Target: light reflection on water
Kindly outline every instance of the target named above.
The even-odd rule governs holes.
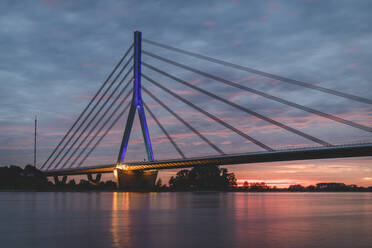
[[[0,247],[126,247],[130,248],[145,247],[348,247],[372,247],[372,194],[367,193],[194,193],[66,193],[0,192]]]

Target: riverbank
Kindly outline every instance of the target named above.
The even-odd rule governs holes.
[[[100,189],[93,186],[93,187],[81,189],[82,188],[69,188],[55,187],[40,189],[0,189],[0,193],[3,192],[115,192],[122,193],[126,192],[138,193],[168,193],[197,192],[227,192],[225,193],[232,192],[255,193],[339,193],[372,193],[372,187],[359,187],[358,189],[336,190],[329,190],[331,189],[323,190],[315,190],[311,191],[307,190],[291,190],[287,188],[282,188],[266,190],[255,190],[239,188],[236,188],[228,190],[176,190],[168,188],[164,189],[156,189],[158,188],[150,189],[137,189],[121,190],[116,188],[108,189]]]
[[[199,167],[192,168],[191,170],[182,170],[178,172],[176,177],[172,177],[167,185],[163,184],[160,179],[152,188],[142,188],[118,189],[114,181],[98,182],[83,180],[78,183],[73,179],[65,183],[56,184],[48,180],[44,173],[31,165],[28,165],[23,168],[13,165],[6,167],[0,167],[0,192],[4,191],[9,192],[105,192],[203,192],[211,192],[215,191],[222,192],[372,192],[372,186],[368,187],[363,187],[355,185],[347,185],[343,183],[335,182],[325,182],[305,187],[301,185],[291,185],[287,188],[283,188],[271,187],[264,183],[250,183],[246,182],[241,186],[237,186],[235,177],[233,173],[229,173],[225,168],[221,169],[217,166]]]

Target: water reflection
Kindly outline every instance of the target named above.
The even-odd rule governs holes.
[[[371,223],[372,211],[372,194],[351,194],[337,193],[333,194],[325,193],[316,194],[312,193],[288,193],[276,194],[278,193],[254,194],[235,194],[235,233],[236,241],[239,247],[243,247],[244,244],[251,247],[363,247],[371,247],[372,243],[372,227]]]
[[[372,244],[372,240],[369,234],[372,230],[372,198],[370,194],[314,194],[242,193],[169,193],[149,194],[127,193],[114,193],[112,201],[112,242],[114,247],[229,247],[294,247],[298,246],[307,247],[321,246],[326,247],[342,246],[342,244],[352,244],[356,247],[351,241],[358,237],[361,247],[365,244]],[[339,234],[350,239],[345,238],[339,246],[340,240]],[[363,229],[358,228],[361,224]]]
[[[119,193],[14,193],[1,192],[0,197],[0,247],[127,247],[131,248],[146,247],[287,247],[372,247],[372,194],[354,193],[235,193]]]
[[[130,206],[129,197],[129,193],[120,193],[114,192],[112,198],[112,202],[111,225],[111,230],[113,242],[113,247],[125,247],[121,244],[126,244],[126,247],[132,247],[129,233],[122,233],[121,230],[124,229],[129,230],[130,224],[130,217],[129,213],[124,219],[121,214],[124,211],[128,211]]]

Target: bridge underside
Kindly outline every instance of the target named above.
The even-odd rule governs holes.
[[[71,169],[57,170],[53,170],[45,172],[47,176],[70,175],[78,175],[92,173],[113,173],[116,168],[124,170],[137,171],[155,170],[181,168],[208,165],[223,165],[242,164],[268,162],[304,160],[340,158],[355,157],[372,156],[372,144],[361,144],[363,145],[341,146],[310,148],[291,150],[284,150],[268,152],[261,152],[208,157],[204,157],[176,160],[157,161],[151,162],[135,162],[116,165],[116,164],[103,165]]]

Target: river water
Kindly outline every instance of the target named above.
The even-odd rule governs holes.
[[[372,247],[372,193],[220,193],[216,192],[200,193],[133,193],[61,192],[0,192],[0,247],[127,247],[132,248],[145,247],[258,247],[319,247],[324,248],[331,247],[344,248]]]

